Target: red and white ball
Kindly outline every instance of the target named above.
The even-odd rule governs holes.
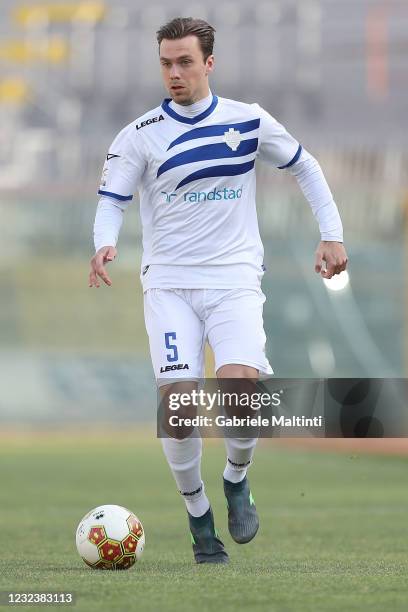
[[[115,505],[103,505],[92,510],[86,514],[79,524],[76,533],[76,544],[78,552],[86,564],[95,569],[121,570],[130,568],[137,561],[141,558],[145,543],[145,536],[142,524],[135,514],[123,507]]]

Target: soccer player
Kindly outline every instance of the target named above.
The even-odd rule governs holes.
[[[112,142],[104,165],[94,226],[95,255],[91,259],[89,287],[100,287],[99,277],[110,287],[112,283],[105,266],[117,256],[116,246],[125,210],[138,189],[143,233],[143,252],[140,277],[143,289],[145,321],[156,380],[163,397],[168,390],[193,390],[204,374],[204,347],[207,340],[214,353],[216,378],[253,381],[274,374],[266,356],[262,313],[265,296],[260,287],[264,272],[263,248],[258,229],[255,198],[255,163],[258,158],[294,175],[318,222],[321,238],[315,254],[315,271],[326,279],[345,270],[347,262],[339,213],[319,164],[280,123],[256,103],[248,104],[215,96],[209,88],[209,76],[214,68],[214,28],[201,19],[175,18],[157,31],[162,79],[170,97],[125,127]],[[163,449],[179,490],[185,500],[196,563],[226,563],[229,557],[215,529],[212,510],[201,478],[202,439],[192,432],[181,437],[167,430],[168,436],[162,438]],[[227,460],[223,475],[223,485],[228,507],[228,525],[231,536],[239,544],[253,539],[260,525],[246,471],[252,462],[257,438],[225,438]]]

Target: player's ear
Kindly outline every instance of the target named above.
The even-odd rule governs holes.
[[[206,63],[206,76],[211,72],[213,71],[214,67],[214,55],[211,55],[207,58]]]

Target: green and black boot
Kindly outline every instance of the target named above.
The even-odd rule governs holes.
[[[194,517],[188,513],[189,523],[194,556],[197,563],[228,563],[230,558],[225,550],[223,542],[219,539],[218,534],[214,526],[214,520],[211,506],[206,513],[200,517]]]
[[[247,543],[255,537],[259,527],[259,520],[254,500],[249,487],[249,483],[246,476],[241,482],[233,483],[223,478],[224,486],[224,492],[227,500],[228,512],[228,527],[231,535],[235,542],[242,544]]]

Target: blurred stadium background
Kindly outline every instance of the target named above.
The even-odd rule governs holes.
[[[119,129],[159,102],[166,96],[160,81],[155,32],[162,23],[177,15],[202,16],[216,27],[216,67],[211,90],[219,95],[262,104],[319,159],[341,212],[349,258],[349,282],[341,291],[326,285],[313,271],[314,253],[319,237],[315,221],[293,178],[262,165],[258,169],[258,209],[267,270],[262,287],[267,296],[265,315],[269,357],[278,377],[401,377],[407,374],[404,253],[408,196],[408,148],[405,130],[408,104],[408,7],[405,0],[289,0],[194,2],[190,4],[120,0],[113,2],[21,2],[3,0],[0,9],[0,201],[2,222],[0,339],[0,419],[1,427],[52,424],[90,419],[123,423],[154,418],[155,388],[144,327],[139,272],[141,237],[137,201],[127,212],[118,245],[119,256],[110,269],[114,286],[88,289],[89,261],[94,252],[92,232],[100,173],[108,146]]]

